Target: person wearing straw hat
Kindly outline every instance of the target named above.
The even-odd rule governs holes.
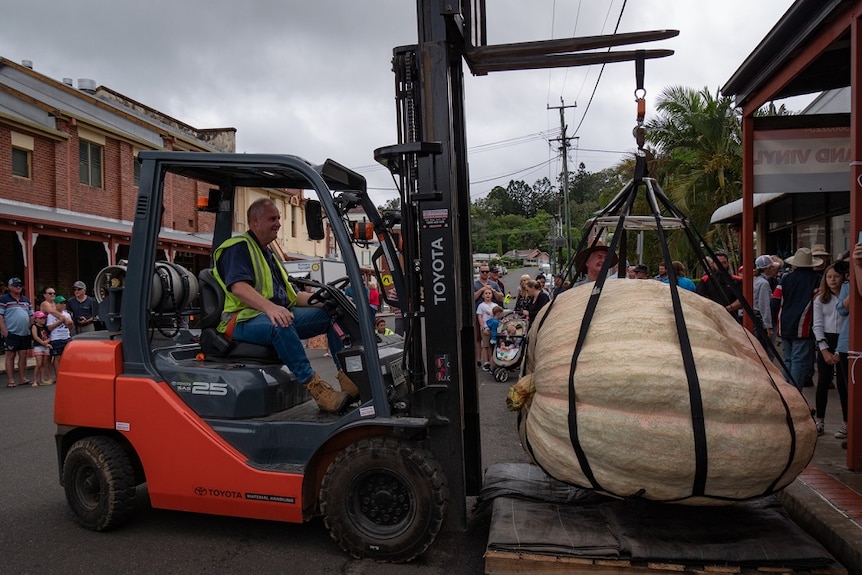
[[[586,278],[574,283],[572,287],[584,284],[590,282],[595,282],[598,278],[605,261],[608,256],[609,247],[599,240],[594,244],[578,252],[575,256],[574,261],[576,272],[581,274],[585,274]],[[612,259],[609,269],[618,263],[618,257],[615,252],[611,254]]]
[[[825,245],[819,243],[813,245],[811,249],[812,256],[821,259],[821,263],[819,266],[815,266],[814,270],[816,271],[821,278],[824,270],[831,264],[831,254],[826,249]]]
[[[802,392],[806,374],[813,363],[813,333],[812,328],[813,298],[819,286],[819,278],[814,268],[822,264],[822,259],[813,256],[810,248],[798,248],[793,256],[785,259],[785,263],[793,267],[793,271],[785,275],[772,296],[780,300],[780,305],[778,318],[779,332],[782,342],[784,360],[787,370],[784,377]]]

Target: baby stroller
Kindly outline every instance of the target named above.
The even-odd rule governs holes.
[[[528,324],[527,320],[513,313],[508,313],[501,321],[498,329],[496,341],[493,347],[493,376],[497,382],[506,382],[509,377],[509,371],[519,368],[523,355],[523,345],[528,329]]]

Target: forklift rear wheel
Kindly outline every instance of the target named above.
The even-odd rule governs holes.
[[[445,476],[439,464],[428,451],[411,441],[388,437],[361,440],[347,447],[329,467],[323,480],[320,497],[322,514],[331,536],[344,550],[356,558],[367,558],[398,563],[412,560],[426,550],[441,529],[448,500],[448,489]]]
[[[136,487],[134,471],[129,457],[116,441],[107,437],[91,437],[79,441],[72,445],[66,456],[63,467],[63,481],[67,500],[76,520],[83,526],[94,531],[103,531],[118,527],[128,521],[134,512]]]

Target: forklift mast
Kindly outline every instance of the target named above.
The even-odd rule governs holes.
[[[409,376],[414,386],[412,415],[428,418],[433,426],[427,445],[444,468],[449,484],[451,503],[449,521],[452,526],[466,527],[466,497],[479,493],[482,469],[474,327],[473,275],[470,216],[470,190],[467,150],[463,66],[465,60],[473,74],[482,75],[495,71],[538,69],[664,57],[674,53],[670,50],[650,50],[577,53],[586,50],[671,38],[679,31],[667,30],[487,46],[484,0],[417,0],[418,44],[393,49],[393,70],[395,77],[398,144],[375,150],[375,160],[387,167],[399,183],[407,312],[411,318],[409,331],[406,344]]]

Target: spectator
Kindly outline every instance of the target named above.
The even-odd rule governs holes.
[[[498,285],[489,278],[490,268],[488,264],[481,264],[479,267],[479,276],[473,281],[474,301],[477,306],[482,302],[483,297],[482,295],[486,287],[491,287],[494,301],[502,301],[504,297]],[[475,352],[478,359],[482,354],[481,342],[482,340],[482,326],[477,319],[474,325],[474,337],[476,344]]]
[[[815,419],[818,435],[824,434],[824,420],[829,391],[833,378],[833,372],[837,370],[837,387],[845,423],[848,411],[847,400],[847,387],[842,370],[837,368],[841,357],[836,350],[839,336],[848,318],[839,312],[837,305],[842,286],[846,280],[846,276],[833,266],[826,267],[821,281],[819,291],[813,302],[813,329],[817,346],[817,370],[818,376],[815,400]]]
[[[500,297],[497,297],[498,294],[495,294],[495,302],[502,307],[505,303],[505,287],[503,282],[500,278],[500,270],[498,266],[489,266],[489,280],[497,284]]]
[[[80,280],[73,283],[74,296],[67,303],[67,308],[74,322],[75,335],[95,331],[95,303],[93,299],[86,294],[86,284]]]
[[[817,274],[819,279],[821,279],[826,269],[831,263],[831,254],[826,249],[824,244],[818,244],[813,245],[811,249],[812,256],[820,258],[822,262],[820,266],[816,266],[814,270]]]
[[[50,341],[51,345],[50,354],[54,371],[58,376],[60,368],[61,357],[65,347],[71,339],[71,331],[74,327],[74,323],[70,314],[66,309],[66,300],[64,296],[60,295],[55,295],[53,302],[56,311],[60,317],[50,316],[46,324],[50,334]]]
[[[689,291],[694,292],[696,291],[696,287],[693,281],[686,276],[686,269],[684,264],[680,261],[673,261],[672,264],[677,281],[678,286]],[[663,283],[669,284],[669,278],[666,277],[663,281]]]
[[[785,275],[772,296],[780,300],[779,321],[780,335],[782,341],[784,360],[787,367],[786,379],[802,391],[806,374],[813,360],[813,349],[812,345],[813,333],[811,329],[812,317],[812,301],[819,284],[817,275],[813,268],[821,264],[821,259],[812,257],[810,248],[798,248],[793,257],[786,258],[786,262],[794,268],[792,272]]]
[[[526,310],[532,300],[527,290],[527,282],[531,281],[531,276],[525,274],[520,277],[519,284],[519,291],[515,301],[514,312],[519,315],[523,315],[524,310]]]
[[[773,275],[778,269],[769,255],[761,255],[756,258],[753,285],[753,298],[752,307],[755,314],[760,317],[763,329],[756,326],[755,335],[763,346],[770,360],[775,359],[771,343],[775,335],[773,317],[771,307],[771,296],[773,291],[770,287],[769,277]]]
[[[563,283],[563,274],[555,274],[554,277],[554,286],[551,292],[551,299],[555,298],[566,289]]]
[[[544,273],[539,272],[536,276],[535,280],[539,285],[541,290],[546,292],[548,294],[548,290],[546,284],[546,278],[544,274]]]
[[[666,266],[664,263],[658,263],[658,274],[653,279],[660,281],[667,283],[668,274]]]
[[[386,336],[395,334],[395,332],[390,329],[386,326],[386,322],[384,318],[376,318],[375,326],[375,330],[377,334]]]
[[[33,313],[29,299],[23,295],[23,281],[16,276],[8,280],[8,291],[0,297],[0,332],[5,342],[5,367],[8,380],[7,387],[14,388],[17,384],[26,385],[31,383],[26,377],[28,351],[32,348],[32,342],[30,326]],[[15,381],[15,358],[18,358],[18,384]]]
[[[650,279],[649,275],[649,271],[647,266],[643,264],[636,265],[634,270],[635,272],[635,279]]]
[[[575,269],[577,273],[586,275],[586,278],[574,283],[573,287],[597,280],[608,254],[609,247],[599,241],[593,245],[580,251],[576,254],[574,259]],[[618,264],[618,256],[613,252],[612,257],[611,266]]]
[[[843,373],[845,383],[852,381],[848,370],[849,366],[849,322],[845,320],[836,345],[836,350],[839,354],[839,368]],[[857,292],[862,297],[862,243],[856,243],[852,251],[852,273],[856,275],[856,286]],[[850,283],[846,280],[842,285],[836,306],[838,313],[845,317],[849,317],[850,295]],[[843,413],[843,426],[835,433],[834,437],[843,440],[842,447],[846,448],[847,430],[847,414]],[[839,398],[841,392],[839,388]]]
[[[31,329],[31,334],[34,344],[33,349],[36,362],[33,378],[32,386],[43,385],[50,385],[54,383],[54,379],[51,373],[50,349],[51,351],[50,333],[46,324],[47,316],[44,312],[38,311],[34,313],[34,323]]]
[[[702,280],[696,287],[696,293],[709,299],[723,306],[732,316],[738,320],[738,311],[741,307],[741,303],[738,298],[741,291],[741,280],[730,274],[728,258],[726,252],[718,251],[715,255],[715,261],[707,256],[707,265],[711,268],[711,273],[703,276]]]
[[[636,274],[635,270],[636,266],[632,265],[630,265],[626,267],[626,274],[627,279],[636,279]]]
[[[376,280],[372,278],[368,283],[368,293],[369,303],[372,310],[372,317],[374,317],[379,310],[380,306],[380,297],[378,287]]]
[[[527,283],[527,290],[532,300],[529,306],[525,309],[524,314],[532,325],[540,310],[550,301],[549,295],[541,289],[539,282],[532,280]]]
[[[494,364],[493,357],[494,357],[493,350],[497,342],[498,332],[503,314],[503,308],[495,305],[493,309],[493,314],[491,318],[486,321],[486,326],[489,331],[489,355],[492,365]]]
[[[494,301],[494,293],[493,289],[489,287],[485,287],[482,292],[482,301],[478,304],[476,312],[477,322],[480,328],[480,347],[482,362],[482,369],[487,372],[491,371],[490,356],[490,330],[487,324],[493,316],[493,310],[497,307]]]

